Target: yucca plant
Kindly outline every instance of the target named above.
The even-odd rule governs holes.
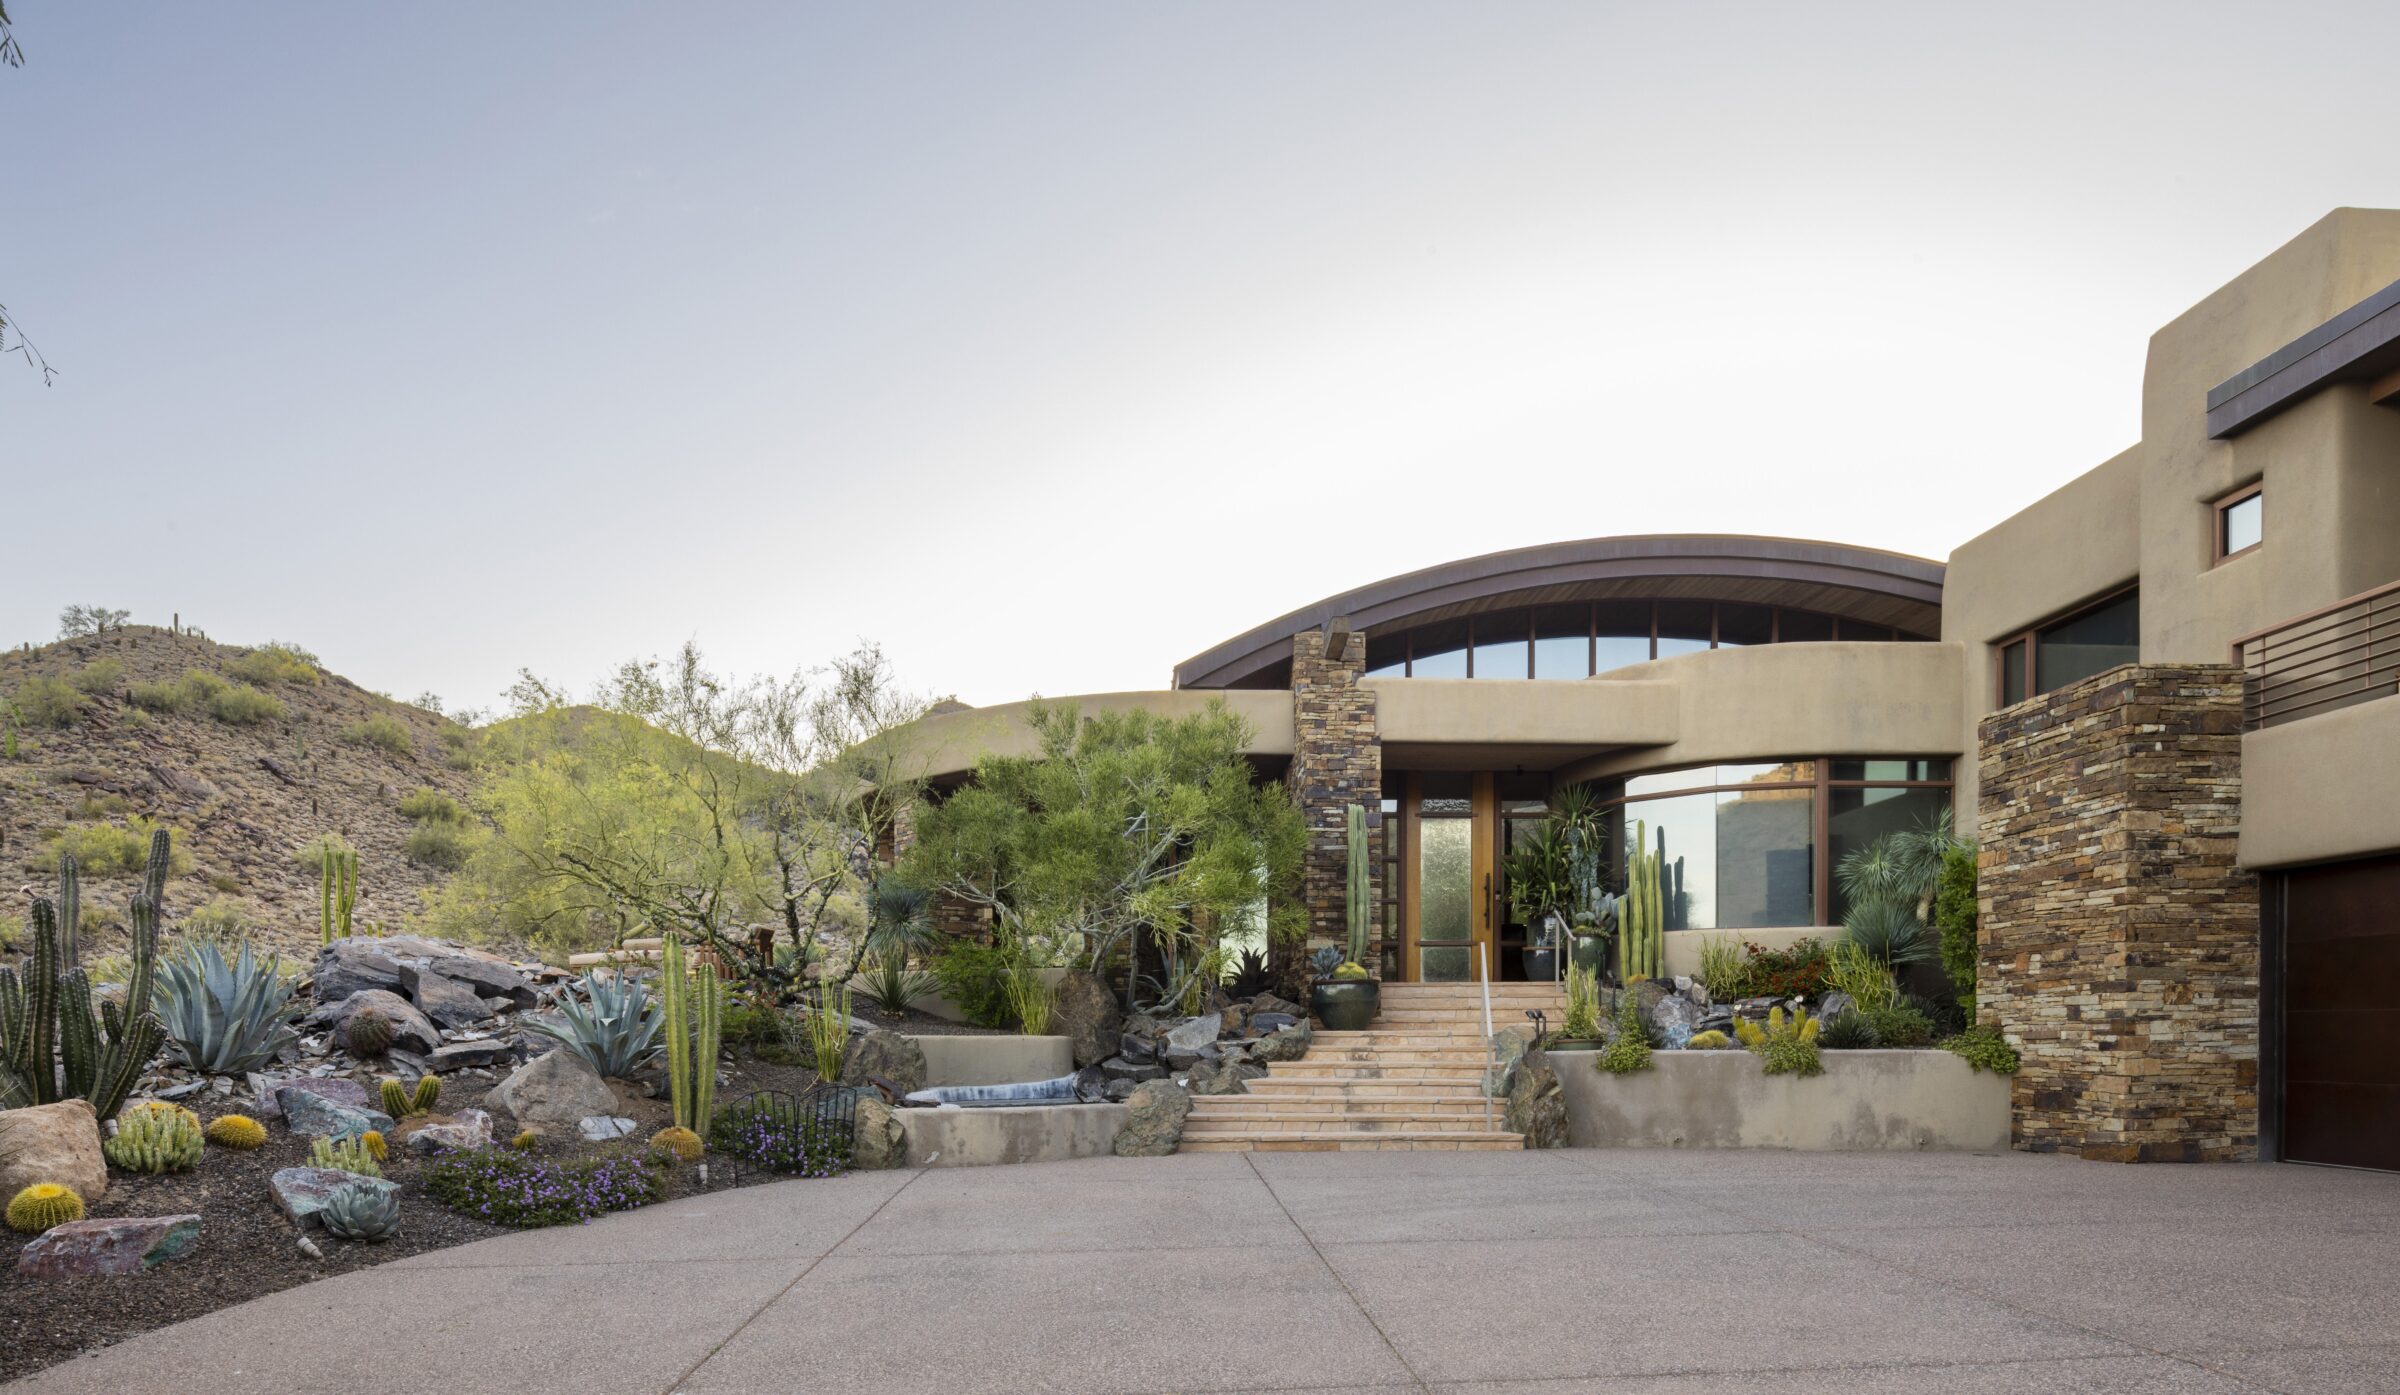
[[[586,1002],[577,1002],[571,995],[560,1003],[553,1018],[528,1018],[523,1025],[530,1031],[552,1038],[582,1058],[604,1077],[627,1077],[658,1054],[663,1021],[640,982],[625,974],[604,977],[595,974],[584,977],[580,983]]]
[[[1928,936],[1915,904],[1899,895],[1885,893],[1854,902],[1843,918],[1845,939],[1888,968],[1934,959],[1937,946]]]
[[[936,986],[933,976],[927,971],[909,966],[905,953],[894,951],[873,956],[857,982],[858,990],[881,1011],[895,1017],[905,1014],[916,1001],[932,993]]]
[[[187,940],[158,967],[154,1001],[171,1053],[187,1067],[209,1074],[236,1074],[263,1069],[295,1034],[282,1019],[295,982],[285,977],[277,956],[259,957],[245,939],[231,960],[215,942]]]

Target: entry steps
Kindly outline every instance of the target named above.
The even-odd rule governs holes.
[[[1303,1059],[1268,1063],[1268,1076],[1247,1081],[1247,1094],[1194,1097],[1180,1146],[1182,1152],[1520,1150],[1523,1136],[1497,1128],[1501,1101],[1484,1099],[1481,1086],[1489,1060],[1481,984],[1383,984],[1379,1014],[1366,1031],[1317,1031]],[[1527,1010],[1541,1009],[1553,1024],[1564,1016],[1564,991],[1550,984],[1491,984],[1492,1028],[1523,1024]]]

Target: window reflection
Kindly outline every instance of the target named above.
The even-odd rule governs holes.
[[[1366,672],[1371,677],[1498,678],[1574,679],[1611,672],[1651,660],[1716,648],[1840,639],[1920,639],[1884,626],[1758,604],[1677,599],[1673,600],[1611,600],[1499,610],[1370,636]]]

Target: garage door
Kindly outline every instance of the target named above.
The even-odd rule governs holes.
[[[2300,869],[2284,874],[2282,1004],[2284,1029],[2283,1156],[2288,1160],[2400,1171],[2400,1015],[2400,856]]]

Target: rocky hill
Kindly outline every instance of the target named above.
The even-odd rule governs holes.
[[[420,891],[446,878],[440,852],[402,809],[403,798],[430,787],[463,805],[474,781],[467,762],[473,733],[439,715],[371,693],[315,667],[303,652],[275,647],[246,650],[155,627],[132,626],[0,655],[0,886],[26,885],[47,894],[62,839],[85,849],[85,917],[120,921],[139,866],[112,866],[115,851],[138,843],[146,819],[172,827],[179,840],[178,873],[169,888],[170,919],[181,922],[199,911],[216,924],[237,915],[271,943],[313,948],[318,936],[318,876],[302,851],[325,834],[340,835],[360,851],[359,925],[378,920],[394,930],[420,905]],[[15,938],[27,897],[11,891],[0,905],[0,941]],[[115,926],[96,931],[102,946],[122,937]]]

